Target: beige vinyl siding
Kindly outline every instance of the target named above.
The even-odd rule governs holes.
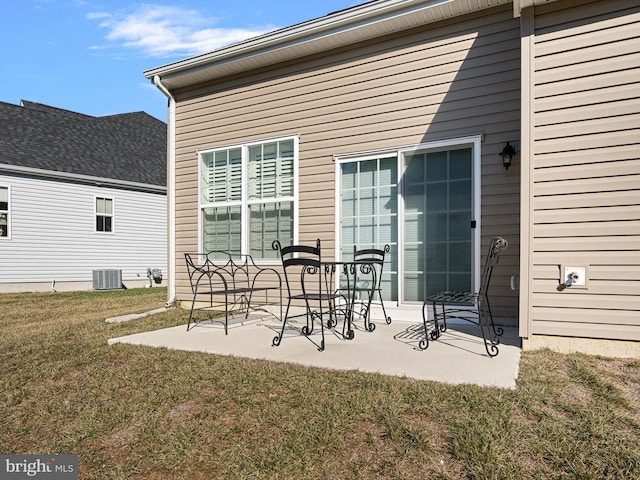
[[[534,139],[532,185],[532,283],[530,334],[612,339],[640,340],[640,158],[640,20],[640,3],[617,0],[592,2],[560,1],[535,9],[534,79],[533,134]],[[560,274],[559,265],[588,266],[588,288],[557,290]]]
[[[495,272],[493,305],[498,316],[515,323],[517,314],[517,293],[509,289],[509,278],[518,272],[519,238],[519,167],[517,163],[506,173],[498,154],[506,141],[517,142],[519,135],[520,76],[518,19],[513,19],[511,6],[504,6],[452,20],[431,25],[304,59],[228,78],[176,92],[177,107],[176,120],[177,244],[178,266],[183,265],[182,252],[197,249],[197,150],[291,135],[300,135],[299,195],[300,241],[308,244],[320,237],[327,257],[333,257],[335,220],[334,155],[414,145],[435,140],[482,134],[482,256],[492,235],[504,235],[511,245]],[[177,273],[177,292],[182,298],[188,290],[183,266]]]

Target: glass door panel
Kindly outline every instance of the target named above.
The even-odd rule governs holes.
[[[372,248],[383,249],[386,244],[390,245],[392,251],[386,256],[381,283],[383,299],[388,300],[397,300],[398,257],[397,240],[397,197],[398,193],[397,180],[397,157],[386,157],[342,163],[340,169],[340,254],[343,259],[353,258],[354,245],[357,249]]]
[[[472,148],[420,153],[405,156],[403,180],[404,203],[403,220],[403,288],[405,302],[422,302],[426,296],[441,290],[470,290],[472,286],[472,235],[471,224],[473,207]]]

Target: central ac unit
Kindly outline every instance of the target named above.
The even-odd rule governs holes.
[[[93,286],[94,290],[107,290],[120,289],[123,287],[122,282],[122,270],[93,270]]]

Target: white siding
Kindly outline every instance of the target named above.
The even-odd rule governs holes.
[[[166,195],[157,194],[19,176],[0,175],[0,185],[11,187],[11,239],[0,239],[0,284],[32,282],[92,282],[92,270],[103,269],[122,269],[123,281],[145,279],[147,267],[159,268],[166,272]],[[95,233],[95,199],[96,195],[114,199],[114,233]]]

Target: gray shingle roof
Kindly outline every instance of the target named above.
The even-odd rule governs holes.
[[[166,186],[167,125],[144,112],[137,112],[99,117],[95,117],[22,100],[21,106],[0,102],[0,164],[32,168],[154,185]]]

